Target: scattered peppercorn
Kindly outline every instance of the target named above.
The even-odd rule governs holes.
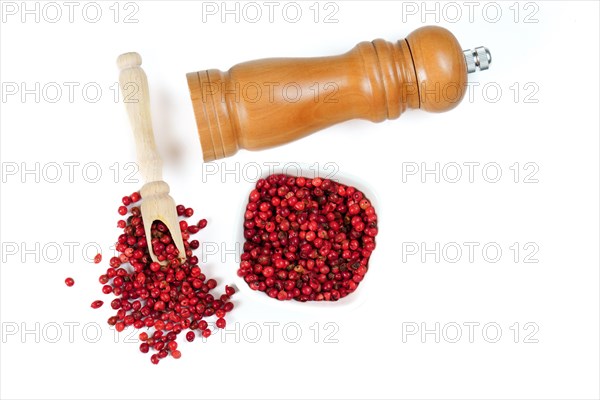
[[[104,303],[104,302],[100,300],[97,300],[93,302],[92,301],[91,306],[92,308],[97,309],[101,307]]]

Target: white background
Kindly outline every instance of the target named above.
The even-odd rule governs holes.
[[[297,24],[286,21],[277,7],[271,24],[262,1],[263,18],[255,23],[229,16],[203,14],[202,2],[137,1],[131,6],[99,1],[102,15],[96,24],[84,20],[80,2],[70,23],[67,6],[58,1],[63,19],[51,24],[55,11],[48,8],[37,23],[34,15],[12,14],[4,3],[0,34],[2,95],[1,112],[2,189],[1,194],[1,397],[6,398],[476,398],[599,398],[598,125],[598,2],[582,2],[478,3],[471,16],[466,3],[427,3],[440,13],[423,15],[422,3],[338,1],[315,17],[313,2],[301,2],[302,16]],[[262,300],[244,290],[236,296],[228,327],[239,326],[239,333],[181,345],[181,360],[165,359],[156,367],[122,335],[116,339],[105,323],[111,307],[92,310],[88,304],[103,296],[96,278],[105,267],[118,233],[115,226],[120,198],[142,186],[125,181],[125,163],[135,161],[133,142],[123,105],[114,100],[117,55],[126,51],[139,51],[150,83],[155,132],[165,163],[164,175],[176,200],[196,209],[195,218],[207,217],[210,225],[198,237],[220,251],[206,256],[205,271],[222,285],[237,280],[235,258],[229,253],[241,227],[240,214],[255,172],[247,163],[336,163],[340,176],[352,175],[373,191],[381,220],[377,246],[364,287],[359,287],[360,307],[306,309]],[[209,175],[203,164],[185,78],[187,72],[216,68],[224,70],[241,61],[272,56],[317,56],[343,53],[359,42],[380,37],[396,41],[423,24],[437,24],[450,28],[465,49],[486,44],[494,56],[491,69],[470,76],[473,96],[448,114],[406,113],[398,120],[375,124],[365,121],[350,121],[283,147],[255,153],[242,152],[214,165],[218,174]],[[433,255],[409,254],[411,243],[431,247],[463,242],[479,242],[471,263],[466,252],[455,264],[443,253],[437,263]],[[88,243],[99,243],[106,258],[102,266],[93,265],[81,250]],[[402,175],[413,166],[434,168],[437,162],[442,173],[438,184],[433,175]],[[503,249],[499,262],[486,261],[480,250],[488,242]],[[498,182],[490,183],[494,170],[483,176],[482,167],[491,162],[503,173]],[[405,335],[413,327],[435,330],[438,322],[440,335]],[[95,92],[81,93],[86,83],[103,90],[95,103]],[[467,162],[480,163],[469,183]],[[463,177],[454,184],[455,163],[462,166]],[[52,104],[56,84],[63,89],[62,97]],[[64,163],[75,162],[72,183]],[[124,23],[125,16],[134,10],[137,23]],[[334,10],[337,22],[324,23],[325,15]],[[63,285],[67,275],[77,280],[73,289]],[[61,166],[60,180],[54,184],[55,162]],[[38,92],[21,97],[21,85]],[[72,259],[64,242],[76,242]],[[477,323],[471,343],[467,323]],[[103,176],[91,184],[97,164]],[[495,326],[501,327],[501,337],[493,344]],[[78,83],[70,100],[68,82]],[[452,344],[458,324],[463,336]],[[538,250],[530,262],[523,262],[532,249]],[[291,343],[299,326],[302,334],[297,343]],[[99,340],[93,344],[97,326],[102,327]],[[36,169],[40,172],[22,175],[23,168]],[[277,322],[270,341],[268,324]],[[259,326],[263,336],[252,344]],[[514,242],[521,248],[515,263]],[[224,170],[239,172],[221,177]],[[497,7],[503,12],[495,23]]]

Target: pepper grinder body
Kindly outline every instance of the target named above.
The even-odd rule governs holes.
[[[448,30],[439,27],[429,26],[415,30],[406,38],[393,43],[380,39],[369,42],[361,42],[345,54],[334,56],[310,58],[277,58],[258,60],[237,64],[226,72],[218,70],[206,70],[187,74],[188,82],[205,162],[234,155],[238,149],[258,150],[281,145],[341,122],[357,118],[378,122],[397,118],[407,109],[422,109],[432,112],[442,112],[454,108],[464,97],[467,81],[467,66],[463,52],[457,40]]]

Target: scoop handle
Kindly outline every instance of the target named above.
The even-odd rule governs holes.
[[[162,181],[162,160],[157,150],[154,138],[151,117],[148,80],[144,71],[141,67],[142,59],[138,53],[131,52],[122,54],[118,57],[117,62],[120,71],[119,80],[122,95],[134,136],[139,170],[146,182]]]

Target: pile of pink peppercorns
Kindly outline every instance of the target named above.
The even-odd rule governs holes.
[[[99,278],[103,293],[117,296],[110,303],[111,308],[116,311],[116,315],[110,317],[107,322],[119,332],[130,326],[139,329],[154,329],[139,333],[141,353],[155,350],[150,359],[155,364],[170,354],[175,359],[182,357],[176,339],[182,331],[187,330],[186,341],[193,342],[197,334],[207,338],[212,334],[205,318],[215,316],[217,328],[226,328],[225,314],[235,308],[230,298],[235,292],[234,287],[226,286],[224,295],[216,296],[210,292],[218,285],[214,279],[207,279],[198,263],[198,258],[192,252],[200,246],[198,240],[189,240],[191,235],[196,234],[208,224],[204,218],[195,224],[189,224],[184,219],[179,222],[185,249],[185,257],[179,257],[179,253],[166,226],[158,221],[152,222],[150,246],[160,263],[152,261],[148,251],[148,245],[140,209],[136,204],[142,198],[137,192],[123,198],[118,213],[127,219],[120,219],[116,225],[123,230],[116,244],[118,255],[110,259],[108,269]],[[192,217],[194,210],[180,205],[176,207],[178,216],[185,218]],[[91,304],[91,308],[101,308],[104,302],[98,299]],[[73,286],[75,280],[68,278],[64,281],[67,286]],[[100,264],[102,257],[98,254],[93,261]]]
[[[251,289],[264,292],[270,297],[281,300],[316,301],[335,301],[355,291],[367,272],[369,259],[376,245],[375,238],[378,232],[376,210],[362,192],[351,186],[347,186],[329,179],[296,177],[282,174],[275,174],[257,181],[255,188],[250,194],[244,217],[244,245],[238,275],[244,279]]]

